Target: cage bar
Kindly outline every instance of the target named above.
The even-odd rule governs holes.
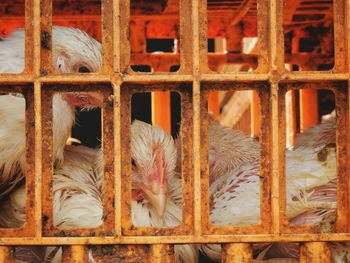
[[[63,249],[62,262],[82,263],[89,262],[88,251],[88,250],[87,246],[79,245],[74,245],[70,246],[64,246]]]
[[[222,262],[227,263],[231,262],[252,263],[253,261],[252,249],[250,244],[244,243],[232,243],[230,244],[223,244],[222,247]]]
[[[65,245],[63,257],[65,261],[87,262],[87,244],[122,244],[132,251],[137,244],[149,244],[153,262],[170,262],[174,260],[173,244],[192,243],[229,243],[223,245],[223,262],[252,262],[251,242],[302,242],[301,262],[330,262],[330,251],[326,242],[335,241],[349,241],[349,184],[348,173],[350,144],[349,139],[349,51],[349,0],[334,0],[334,70],[324,72],[286,72],[284,62],[307,61],[309,57],[301,55],[295,56],[284,55],[283,32],[283,0],[258,1],[258,56],[242,57],[235,54],[228,55],[233,60],[243,60],[259,67],[253,72],[233,74],[224,73],[214,74],[208,69],[207,35],[207,0],[180,1],[180,55],[174,56],[160,55],[154,56],[156,61],[180,61],[181,67],[177,73],[153,74],[135,74],[129,69],[130,59],[129,27],[130,15],[130,1],[102,0],[102,25],[103,67],[101,72],[84,75],[56,75],[52,70],[52,0],[26,0],[25,18],[26,24],[25,71],[19,75],[0,74],[0,92],[16,92],[17,86],[26,85],[19,90],[25,91],[27,104],[26,117],[27,150],[26,155],[27,189],[34,190],[27,193],[27,223],[22,229],[0,229],[0,262],[11,262],[11,245]],[[209,225],[207,148],[206,133],[208,122],[205,113],[208,92],[219,88],[228,89],[250,88],[257,92],[262,103],[261,120],[266,125],[260,130],[262,146],[261,172],[263,183],[261,194],[262,220],[259,225],[251,227],[231,227],[217,228]],[[96,89],[104,94],[103,124],[104,128],[103,143],[105,171],[104,181],[105,189],[105,224],[97,229],[80,229],[72,231],[55,230],[52,223],[52,190],[52,159],[42,151],[52,151],[52,107],[49,99],[55,91],[75,91]],[[130,154],[129,150],[130,133],[130,98],[133,93],[143,91],[158,91],[164,89],[178,91],[182,96],[182,115],[183,155],[183,181],[184,212],[182,226],[172,229],[133,228],[130,221]],[[284,153],[286,137],[285,94],[288,90],[296,90],[310,88],[314,94],[316,89],[327,88],[335,92],[337,119],[337,217],[335,233],[316,233],[311,226],[289,226],[285,218],[285,160]],[[330,60],[328,56],[321,55],[313,60],[320,63]],[[224,56],[215,55],[215,63],[222,63]],[[122,131],[126,139],[121,140]]]
[[[331,261],[331,253],[329,248],[326,243],[322,242],[304,242],[306,243],[302,244],[300,254],[301,258],[300,259],[300,263],[318,262],[323,263],[330,263]]]

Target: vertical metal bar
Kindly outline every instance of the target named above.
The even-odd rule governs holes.
[[[53,72],[52,59],[52,48],[53,44],[52,37],[53,39],[52,32],[52,0],[42,0],[41,3],[41,18],[40,22],[41,30],[40,37],[41,37],[40,41],[41,47],[41,63],[40,74],[44,76],[48,74],[52,74]]]
[[[37,80],[36,80],[34,84],[34,97],[35,119],[35,237],[42,237],[42,180],[41,182],[42,174],[42,134],[41,101],[41,83]],[[33,71],[36,78],[37,79],[40,77],[41,55],[40,35],[41,29],[40,30],[41,8],[41,0],[34,0],[34,7],[33,11],[34,15],[33,20],[29,22],[33,24],[33,32],[34,54],[33,61],[32,65],[34,66]]]
[[[223,263],[239,262],[240,263],[252,263],[253,261],[252,248],[250,244],[248,243],[232,243],[228,244],[222,244],[222,254],[221,258]]]
[[[278,113],[279,108],[278,83],[281,74],[284,70],[284,61],[283,34],[283,30],[282,26],[283,22],[283,4],[283,0],[271,0],[269,3],[269,22],[270,20],[269,29],[269,54],[270,72],[271,92],[272,126],[272,161],[271,159],[272,167],[272,192],[272,206],[273,232],[276,234],[280,233],[280,219],[281,213],[280,209],[281,199],[285,198],[281,192],[280,185],[281,175],[280,164],[281,162],[280,157],[282,156],[284,149],[284,145],[281,145],[281,141],[279,141],[280,132],[278,123],[280,121]]]
[[[272,117],[272,157],[271,155],[272,173],[271,191],[272,201],[272,214],[273,234],[280,234],[280,217],[283,210],[285,209],[282,200],[285,200],[285,193],[281,187],[285,182],[283,174],[285,173],[284,170],[285,164],[283,163],[284,149],[285,141],[282,139],[284,135],[282,134],[285,129],[280,129],[279,124],[284,128],[285,120],[284,115],[285,117],[284,111],[279,111],[279,102],[278,98],[279,96],[278,87],[278,83],[271,83],[271,93],[272,99],[271,103]]]
[[[107,73],[112,73],[113,71],[113,24],[114,26],[113,19],[113,0],[102,0],[101,6],[102,22],[102,45],[103,63],[102,72]]]
[[[121,27],[120,20],[120,7],[119,2],[121,2],[117,0],[113,0],[113,52],[114,60],[113,58],[114,66],[114,72],[120,72],[121,60],[121,43],[120,38],[121,34],[121,30],[120,25]]]
[[[62,262],[65,263],[84,263],[89,262],[88,252],[88,248],[86,246],[78,245],[73,245],[71,246],[64,246],[63,249]]]
[[[259,114],[260,116],[259,121],[265,125],[261,128],[259,124],[260,140],[261,151],[260,164],[260,177],[261,175],[260,184],[260,215],[263,229],[267,232],[271,232],[273,220],[273,214],[271,201],[272,189],[273,178],[271,178],[273,174],[271,171],[271,161],[270,161],[272,149],[272,138],[271,134],[272,130],[271,119],[272,118],[271,111],[271,100],[270,102],[271,90],[272,89],[268,84],[260,86],[258,91],[260,108]]]
[[[6,246],[0,246],[0,263],[15,263],[15,259],[12,255],[11,248]]]
[[[120,93],[120,83],[113,83],[114,105],[114,161],[115,183],[115,202],[114,206],[115,210],[115,233],[117,236],[121,236],[121,218],[122,214],[121,205],[121,160],[120,155],[121,157],[121,146],[120,141],[121,137],[120,112],[121,108],[120,107],[121,100]]]
[[[269,50],[270,70],[271,78],[277,79],[275,78],[279,76],[273,76],[276,74],[275,71],[281,73],[285,71],[284,62],[284,47],[283,22],[283,0],[271,0],[269,8],[269,30],[270,28],[269,35]]]
[[[131,159],[130,146],[131,140],[130,127],[131,117],[130,119],[131,111],[131,100],[132,96],[126,87],[121,86],[121,99],[120,101],[121,109],[120,130],[123,131],[123,140],[121,140],[121,149],[123,149],[121,152],[121,179],[123,183],[121,186],[122,190],[121,193],[121,210],[122,216],[121,220],[122,234],[132,228],[131,211],[131,170]]]
[[[182,173],[182,180],[183,210],[182,227],[186,233],[193,233],[194,215],[194,189],[193,166],[193,157],[192,153],[193,147],[193,130],[192,119],[193,117],[192,92],[189,85],[183,87],[181,95],[181,133],[181,145],[187,147],[182,147],[181,151]]]
[[[333,38],[334,46],[334,70],[338,72],[346,72],[347,68],[348,60],[349,59],[346,53],[347,48],[346,46],[347,44],[346,39],[347,41],[346,34],[347,29],[346,24],[346,10],[346,5],[348,1],[344,0],[333,0],[333,9],[334,31],[334,40]]]
[[[25,142],[26,146],[25,158],[26,162],[25,166],[26,184],[26,223],[25,225],[28,229],[31,234],[29,235],[33,236],[37,233],[35,233],[36,228],[34,227],[36,222],[35,215],[35,208],[36,210],[35,201],[36,191],[35,155],[32,153],[35,152],[35,122],[34,95],[33,86],[30,87],[32,88],[23,90],[23,93],[25,97],[26,106],[25,115],[25,134],[26,138]]]
[[[202,215],[201,210],[201,169],[200,164],[201,156],[200,135],[201,129],[200,112],[200,108],[199,106],[201,102],[200,93],[199,71],[204,70],[203,65],[204,62],[206,68],[208,67],[207,60],[207,28],[206,15],[207,17],[206,8],[206,0],[192,0],[192,24],[193,46],[193,62],[192,60],[194,78],[193,87],[193,154],[194,196],[194,229],[195,235],[201,235],[201,229],[202,225],[201,220]]]
[[[130,0],[122,0],[120,1],[119,2],[119,10],[123,10],[119,14],[120,17],[119,30],[120,35],[119,40],[119,46],[120,69],[121,73],[126,73],[128,70],[130,63],[130,43],[129,39],[130,29]]]
[[[34,69],[34,44],[35,46],[34,39],[34,24],[32,23],[34,19],[35,9],[35,0],[26,0],[25,3],[25,62],[24,73],[33,73]]]
[[[349,204],[348,200],[349,196],[349,177],[348,160],[349,156],[348,152],[349,125],[348,96],[348,83],[343,83],[335,89],[336,111],[336,148],[337,157],[336,155],[337,166],[337,207],[336,230],[338,232],[346,232],[349,227]],[[344,127],[348,127],[346,130]]]
[[[208,64],[208,31],[207,4],[207,0],[197,0],[192,2],[192,6],[193,10],[192,14],[193,40],[193,70],[194,74],[198,69],[202,73],[210,71]]]
[[[326,242],[307,242],[301,245],[300,254],[300,263],[311,263],[315,262],[322,263],[330,263],[331,261],[331,252]]]
[[[255,71],[256,72],[263,72],[265,73],[269,71],[269,35],[269,1],[262,0],[258,0],[257,3],[257,32],[258,40],[257,44],[258,54],[258,65]]]
[[[185,74],[183,73],[188,73],[192,72],[192,48],[193,50],[192,43],[192,24],[191,22],[192,2],[187,0],[180,0],[180,14],[179,12],[180,20],[180,73]]]
[[[151,244],[150,258],[149,256],[150,262],[151,263],[161,263],[166,262],[168,263],[175,262],[174,248],[173,245],[165,244],[153,244],[152,246]]]
[[[42,181],[42,190],[39,194],[42,196],[42,210],[39,212],[42,213],[42,222],[43,226],[43,231],[46,235],[53,227],[53,206],[52,202],[53,190],[53,154],[52,156],[53,148],[53,109],[52,105],[53,101],[53,92],[48,89],[48,87],[43,86],[40,95],[35,93],[37,101],[40,97],[42,99],[36,102],[43,107],[42,108],[40,113],[42,124],[42,143],[41,157],[42,162],[40,163],[42,170],[41,183]],[[40,86],[38,86],[36,92],[40,92]],[[42,154],[44,152],[49,154]]]
[[[115,194],[114,165],[114,157],[112,153],[114,152],[114,140],[114,118],[113,114],[114,110],[114,102],[109,91],[104,91],[104,102],[102,114],[102,119],[103,131],[102,142],[104,157],[104,172],[103,185],[104,193],[103,198],[104,220],[104,230],[105,234],[109,233],[109,234],[113,233],[114,227],[115,214],[114,204]]]

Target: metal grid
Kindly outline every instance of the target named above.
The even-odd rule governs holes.
[[[223,246],[223,262],[251,262],[251,242],[302,242],[301,262],[328,262],[330,254],[326,241],[350,241],[349,207],[348,150],[350,146],[348,116],[349,109],[348,82],[350,77],[349,66],[349,24],[350,0],[334,0],[334,70],[323,72],[289,72],[285,70],[282,20],[283,0],[258,1],[258,67],[253,73],[213,73],[208,69],[207,38],[207,0],[180,0],[180,69],[177,73],[157,74],[134,73],[130,68],[129,19],[130,2],[126,0],[102,0],[102,25],[103,67],[101,72],[87,75],[58,75],[52,70],[50,48],[52,0],[26,0],[26,59],[24,72],[19,75],[0,74],[1,93],[16,89],[26,94],[27,104],[26,115],[27,155],[27,222],[22,229],[0,229],[0,261],[9,260],[9,245],[67,245],[63,258],[71,262],[83,262],[86,257],[84,244],[151,244],[152,262],[168,262],[173,256],[171,243],[228,243]],[[160,88],[171,89],[182,93],[182,107],[189,110],[183,118],[188,127],[181,132],[191,136],[185,136],[189,146],[184,149],[192,158],[182,161],[188,169],[183,178],[184,205],[183,226],[173,229],[133,228],[130,223],[130,206],[127,192],[131,189],[123,181],[130,182],[130,159],[126,140],[121,142],[121,133],[129,129],[128,112],[131,92],[143,90],[154,90]],[[258,90],[263,107],[262,116],[267,128],[262,129],[262,149],[261,169],[264,180],[261,202],[263,210],[261,224],[247,228],[219,228],[211,226],[208,219],[208,178],[206,128],[209,123],[203,116],[207,92],[214,89],[236,89],[249,88]],[[50,192],[52,181],[52,160],[43,154],[43,149],[51,149],[52,107],[46,98],[52,96],[53,90],[67,91],[72,90],[97,90],[107,96],[114,94],[114,104],[105,99],[104,112],[105,189],[104,212],[106,216],[104,224],[99,229],[89,230],[60,232],[52,227]],[[285,120],[281,117],[285,113],[284,94],[290,88],[318,87],[329,88],[335,92],[337,100],[337,127],[347,127],[337,130],[337,152],[338,188],[336,233],[317,234],[305,226],[290,227],[285,220],[285,175],[284,166]]]

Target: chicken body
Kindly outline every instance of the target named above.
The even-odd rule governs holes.
[[[291,224],[316,224],[335,212],[336,202],[336,188],[335,184],[336,172],[335,133],[335,118],[331,118],[319,125],[312,128],[297,138],[294,151],[286,150],[286,200],[287,204],[286,215]],[[210,194],[211,206],[210,219],[214,225],[242,225],[257,224],[260,217],[260,162],[258,158],[252,161],[242,163],[237,167],[213,181],[210,187]],[[298,257],[298,250],[295,244],[274,244],[269,247],[269,253],[277,257],[283,255],[287,257]],[[203,245],[200,249],[212,259],[219,261],[221,256],[221,247],[217,245]],[[334,255],[343,255],[344,250],[334,246]],[[338,262],[335,256],[332,262]],[[254,248],[259,249],[258,245]]]
[[[24,177],[25,149],[25,100],[23,97],[10,95],[0,95],[0,135],[0,199],[9,193]],[[101,45],[95,40],[80,30],[57,26],[53,28],[53,65],[56,70],[61,73],[72,73],[81,71],[83,68],[92,71],[98,71],[101,66]],[[53,158],[56,164],[61,164],[63,157],[63,150],[75,118],[74,110],[74,106],[81,106],[89,108],[98,106],[100,102],[96,99],[86,94],[71,94],[67,95],[59,94],[55,94],[53,98]],[[11,36],[0,41],[0,73],[21,73],[24,69],[24,29],[18,29]]]
[[[138,121],[132,123],[131,132],[131,154],[135,164],[132,171],[133,185],[133,195],[132,206],[132,219],[135,226],[165,227],[164,226],[174,227],[182,223],[182,203],[181,177],[174,172],[176,163],[176,150],[174,140],[161,129]],[[64,155],[64,161],[61,167],[55,169],[53,180],[54,200],[54,225],[61,228],[88,227],[95,227],[101,225],[103,218],[103,191],[102,187],[103,175],[103,156],[102,151],[93,150],[82,146],[76,147],[72,146],[66,148]],[[25,189],[23,187],[9,195],[6,200],[1,203],[0,209],[6,209],[6,213],[0,214],[0,227],[20,227],[25,221]],[[198,249],[193,245],[176,245],[175,250],[176,262],[198,262]],[[154,189],[166,186],[166,192],[164,196],[166,203],[163,212],[158,203],[162,204],[161,198],[156,198],[158,193],[162,193],[162,189],[153,193],[147,187]],[[47,256],[47,252],[42,254]]]
[[[63,229],[99,227],[103,222],[103,205],[102,201],[103,195],[102,187],[103,179],[103,174],[98,174],[95,168],[96,158],[99,150],[81,146],[67,146],[64,152],[64,161],[61,167],[57,168],[53,176],[53,211],[54,215],[53,220],[55,226]],[[14,191],[0,203],[0,227],[13,228],[21,227],[25,221],[25,186],[23,185]],[[22,262],[60,262],[62,250],[57,249],[40,247],[18,247],[16,250],[16,259]]]

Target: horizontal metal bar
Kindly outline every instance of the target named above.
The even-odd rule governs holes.
[[[115,79],[120,79],[126,82],[164,82],[175,81],[179,82],[184,81],[193,81],[193,76],[189,74],[182,75],[174,73],[149,73],[147,74],[143,73],[131,75],[107,74],[104,75],[92,73],[90,74],[75,74],[53,75],[37,78],[30,74],[0,74],[0,84],[33,83],[31,82],[38,81],[44,83],[78,83],[101,82],[115,81]],[[281,82],[306,81],[326,81],[350,80],[350,73],[310,72],[286,72],[277,77]],[[202,81],[254,81],[274,79],[275,80],[277,76],[271,76],[271,73],[256,73],[239,72],[235,73],[210,73],[200,74],[199,78]]]
[[[226,243],[241,242],[245,243],[274,242],[303,242],[307,241],[338,242],[348,242],[350,239],[350,233],[334,233],[330,234],[284,234],[278,235],[266,234],[244,235],[207,235],[203,236],[187,235],[182,235],[176,236],[172,235],[164,236],[130,236],[114,237],[110,236],[94,237],[44,237],[40,238],[28,237],[25,238],[21,237],[14,237],[12,238],[0,237],[0,245],[12,246],[13,245],[90,245],[94,244],[99,245],[106,244],[155,244],[159,243],[170,244],[199,243]]]

